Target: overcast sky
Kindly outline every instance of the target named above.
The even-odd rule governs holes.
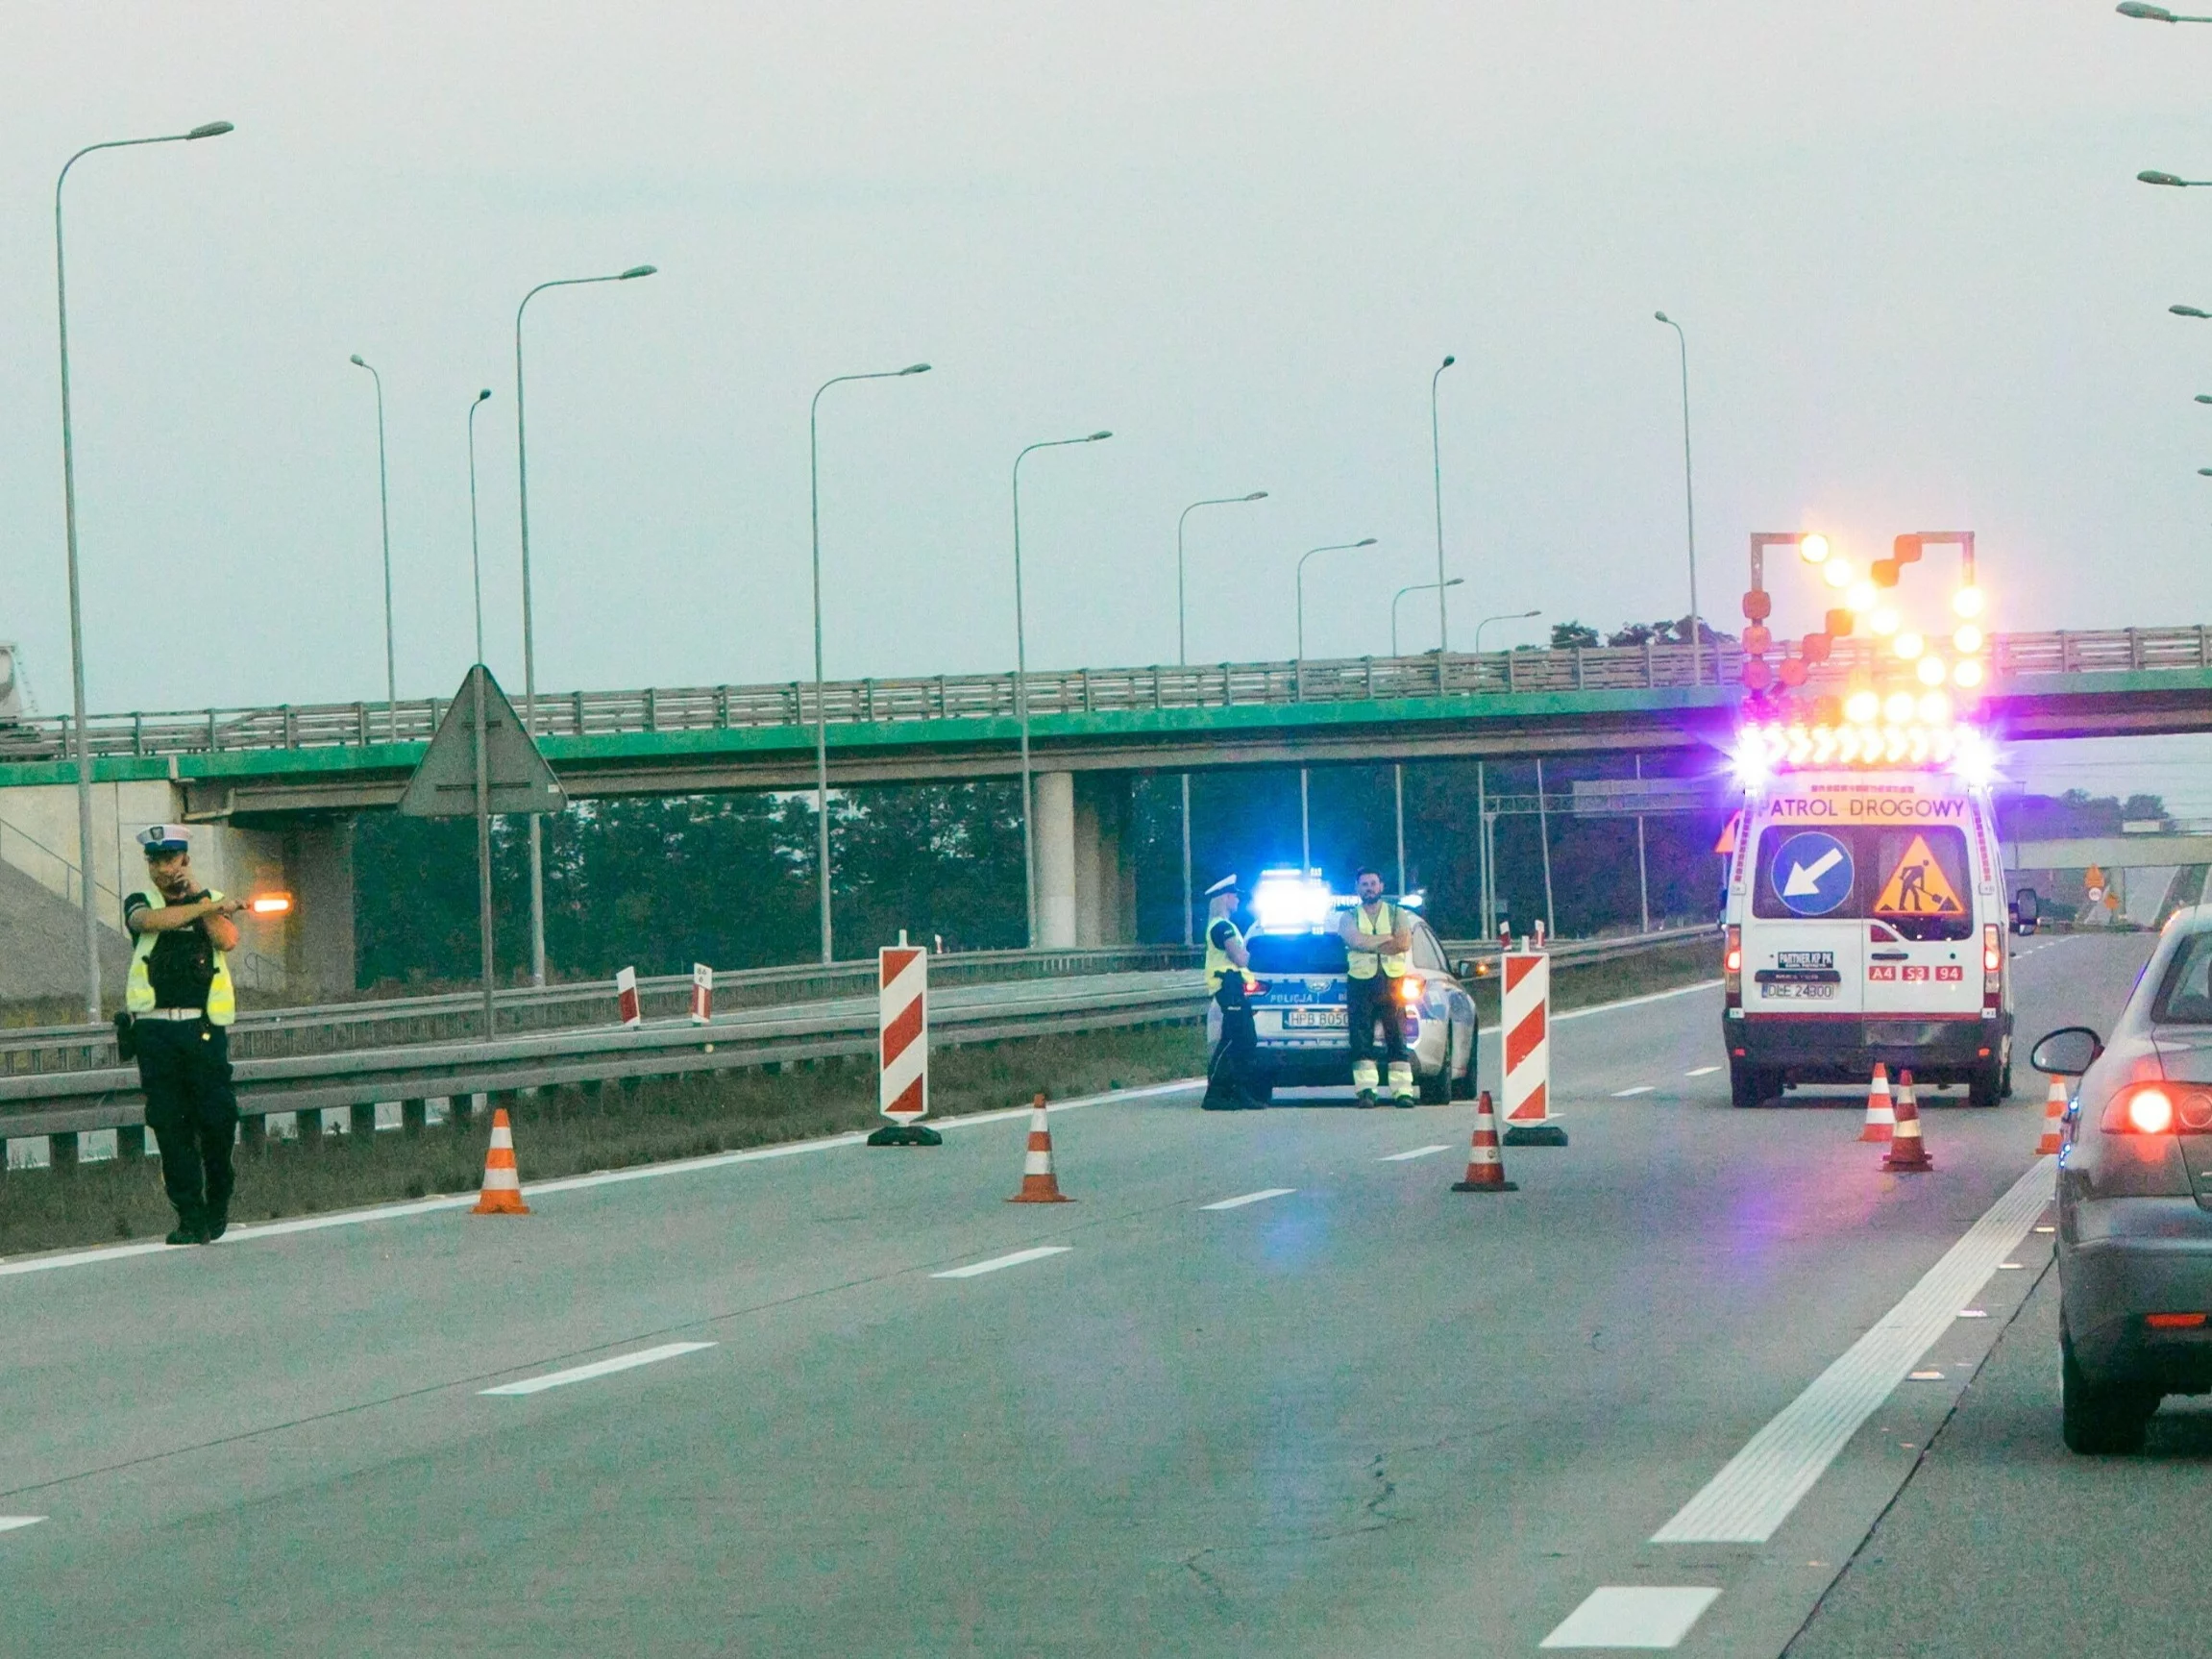
[[[1175,516],[1194,498],[1268,489],[1269,501],[1192,515],[1192,656],[1289,656],[1297,554],[1372,534],[1382,545],[1310,567],[1309,652],[1385,652],[1391,591],[1434,573],[1428,382],[1442,353],[1443,526],[1458,648],[1481,616],[1534,607],[1607,627],[1686,608],[1679,384],[1667,310],[1688,333],[1704,609],[1732,631],[1749,530],[1817,527],[1869,557],[1901,529],[1974,528],[1999,629],[2211,621],[2212,444],[2212,327],[2168,316],[2175,300],[2212,307],[2212,195],[2136,185],[2143,166],[2212,178],[2212,30],[2126,22],[2103,0],[1336,5],[617,4],[10,4],[0,15],[0,637],[16,637],[44,709],[68,702],[51,219],[54,173],[80,144],[232,119],[230,137],[88,157],[68,183],[71,312],[91,703],[104,710],[381,696],[375,406],[356,351],[385,375],[401,694],[449,693],[470,658],[466,411],[476,391],[491,664],[521,683],[512,335],[515,302],[534,282],[658,263],[652,279],[542,295],[528,324],[539,679],[547,689],[773,680],[807,674],[807,398],[826,377],[930,360],[927,377],[837,387],[823,401],[823,517],[832,676],[999,669],[1014,657],[1008,465],[1022,444],[1111,427],[1111,442],[1033,456],[1022,476],[1031,662],[1041,665],[1173,660]],[[1405,647],[1434,645],[1434,609],[1407,604]]]

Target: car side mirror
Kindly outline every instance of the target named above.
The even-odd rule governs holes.
[[[2052,1031],[2039,1040],[2030,1053],[2029,1062],[2032,1068],[2047,1075],[2065,1077],[2080,1077],[2103,1052],[2101,1040],[2094,1030],[2085,1027],[2070,1027]]]
[[[1452,970],[1455,977],[1462,980],[1472,978],[1475,973],[1475,964],[1472,959],[1459,959],[1452,964]]]

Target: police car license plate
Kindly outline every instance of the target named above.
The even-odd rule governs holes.
[[[1764,997],[1770,1000],[1831,1000],[1836,996],[1837,986],[1831,983],[1795,982],[1776,982],[1760,987]]]
[[[1346,1009],[1337,1006],[1322,1007],[1293,1007],[1285,1011],[1285,1028],[1344,1028],[1347,1025]]]

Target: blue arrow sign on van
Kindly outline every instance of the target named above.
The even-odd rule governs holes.
[[[1847,847],[1833,835],[1809,830],[1791,836],[1778,851],[1770,867],[1770,881],[1782,904],[1794,914],[1806,917],[1826,916],[1841,906],[1853,889],[1856,869]]]

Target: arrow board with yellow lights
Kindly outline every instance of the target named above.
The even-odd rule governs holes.
[[[1893,918],[1963,916],[1965,908],[1924,836],[1916,835],[1889,876],[1870,912],[1876,916]]]

